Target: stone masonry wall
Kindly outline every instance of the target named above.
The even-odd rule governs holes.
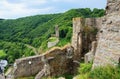
[[[55,46],[59,41],[58,37],[57,40],[53,42],[48,42],[47,47],[48,45],[48,48]]]
[[[92,47],[90,51],[86,54],[85,53],[84,59],[85,63],[91,63],[94,59],[95,54],[97,45],[97,41],[93,41],[92,43]]]
[[[120,0],[107,0],[106,13],[107,15],[112,13],[119,12],[120,12]]]
[[[15,78],[19,77],[23,77],[25,76],[28,77],[26,76],[36,75],[41,69],[42,71],[42,69],[44,65],[44,64],[41,59],[42,59],[42,55],[38,56],[34,56],[26,58],[18,59],[15,61],[14,68],[14,73],[13,74]]]
[[[69,74],[73,72],[73,48],[69,45],[66,46],[62,48],[54,48],[42,55],[30,57],[16,60],[14,70],[14,77],[16,78],[21,77],[30,76],[38,74],[36,78],[36,79],[40,79],[42,76],[46,76],[51,75],[49,76],[54,76],[63,75],[61,74],[69,73]],[[38,73],[41,72],[43,73]]]
[[[77,17],[79,18],[73,18],[73,32],[72,41],[72,45],[74,48],[74,60],[79,61],[81,60],[81,56],[82,58],[88,51],[89,53],[89,51],[92,47],[92,41],[96,41],[96,38],[97,32],[100,28],[101,20],[102,22],[101,18],[95,18],[97,19],[93,18],[81,18]]]
[[[82,33],[83,29],[82,24],[83,19],[81,18],[73,18],[73,30],[72,41],[72,45],[74,48],[74,52],[75,60],[80,60],[82,49],[82,40],[83,42],[82,37]]]
[[[120,53],[120,15],[118,14],[114,14],[112,15],[111,13],[111,16],[106,16],[106,21],[104,25],[102,27],[99,34],[98,46],[97,49],[94,62],[93,67],[102,65],[103,66],[107,64],[117,65],[119,63]]]
[[[119,62],[120,64],[120,12],[119,14],[120,10],[120,0],[108,0],[107,6],[106,10],[107,8],[107,13],[103,20],[101,28],[99,32],[98,43],[98,44],[96,52],[95,59],[93,64],[93,68],[98,66],[113,65],[118,65]]]

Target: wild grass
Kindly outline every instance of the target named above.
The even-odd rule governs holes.
[[[76,79],[120,79],[120,67],[118,66],[119,67],[108,66],[110,65],[102,67],[98,67],[93,70],[91,70],[92,64],[81,64],[81,66],[78,71],[79,73],[76,77]]]
[[[117,67],[107,66],[105,67],[99,67],[93,70],[89,73],[89,78],[94,79],[120,79],[120,67]]]

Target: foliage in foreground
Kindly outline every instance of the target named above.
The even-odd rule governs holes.
[[[90,64],[86,64],[82,65],[82,66],[79,70],[79,75],[76,76],[76,79],[120,79],[120,67],[114,67],[110,66],[102,67],[98,67],[93,70],[91,70],[92,65]]]
[[[89,77],[93,79],[120,79],[120,67],[114,67],[108,66],[106,67],[101,67],[97,68],[90,72]]]

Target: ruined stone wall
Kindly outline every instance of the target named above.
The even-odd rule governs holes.
[[[73,64],[74,66],[73,61],[73,51],[74,53],[73,49],[74,51],[73,47],[69,46],[64,46],[66,47],[56,49],[56,47],[54,50],[54,47],[52,51],[51,49],[45,56],[46,58],[50,58],[53,57],[53,59],[49,61],[48,62],[50,66],[50,75],[52,76],[56,76],[61,75],[65,73],[67,73],[71,74],[73,71]]]
[[[85,55],[84,60],[85,58],[84,62],[85,60],[85,63],[91,63],[94,59],[95,54],[97,45],[97,41],[93,41],[92,43],[92,47],[90,51],[86,54]]]
[[[14,66],[14,73],[13,74],[15,78],[20,77],[28,76],[35,75],[41,70],[42,70],[44,64],[41,59],[42,57],[42,55],[38,56],[34,56],[25,58],[19,59],[16,60]]]
[[[58,39],[59,37],[59,28],[57,24],[55,27],[55,34]]]
[[[73,30],[72,41],[72,45],[74,48],[74,55],[76,60],[80,60],[82,49],[82,40],[83,42],[82,38],[82,34],[83,30],[82,23],[83,19],[81,18],[73,18]]]
[[[72,41],[72,45],[74,48],[74,59],[78,61],[82,60],[81,59],[81,57],[83,57],[88,51],[89,53],[89,49],[90,51],[92,44],[91,46],[92,41],[95,41],[96,39],[97,32],[100,28],[101,20],[102,22],[101,18],[95,18],[97,19],[93,18],[73,18],[73,32]]]
[[[106,21],[103,25],[100,31],[99,36],[98,45],[96,53],[94,62],[93,67],[102,65],[103,66],[107,64],[110,64],[115,65],[119,63],[119,61],[118,61],[120,57],[120,15],[118,14],[111,14],[110,16],[106,16]]]
[[[93,64],[93,68],[99,66],[104,66],[109,64],[110,65],[118,65],[119,62],[120,64],[120,12],[119,14],[120,8],[120,0],[108,0],[107,6],[106,10],[107,8],[107,13],[103,20],[101,28],[99,32],[98,43],[98,44],[96,52],[95,59]]]
[[[62,48],[54,48],[44,54],[43,55],[30,57],[16,60],[14,70],[14,74],[15,78],[19,77],[30,76],[38,74],[36,79],[40,79],[39,77],[51,75],[49,76],[56,76],[61,75],[66,73],[70,73],[69,74],[73,72],[73,66],[72,68],[73,62],[73,48],[69,45],[67,46],[66,46]],[[38,73],[42,71],[44,73]]]

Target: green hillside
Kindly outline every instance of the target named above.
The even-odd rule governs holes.
[[[22,57],[24,57],[34,55],[33,50],[27,47],[26,44],[32,46],[38,50],[42,53],[46,50],[47,50],[47,41],[51,34],[55,33],[54,28],[55,25],[59,25],[60,39],[60,43],[59,41],[58,46],[62,46],[70,42],[72,34],[72,18],[77,17],[86,17],[84,18],[91,17],[100,17],[104,15],[105,11],[102,9],[95,9],[92,11],[88,8],[84,8],[86,9],[72,9],[64,13],[54,14],[39,15],[26,17],[22,18],[14,19],[1,19],[0,22],[0,50],[2,50],[4,51],[6,55],[5,54],[4,58],[2,56],[2,59],[7,59],[11,63],[13,63],[15,59]]]

